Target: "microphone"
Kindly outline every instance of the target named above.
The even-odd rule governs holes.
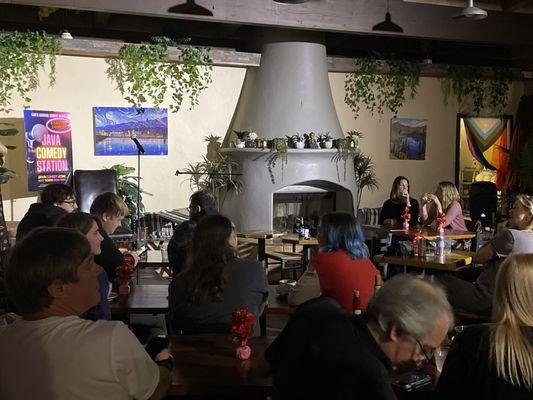
[[[141,143],[138,140],[135,133],[132,133],[130,137],[135,144],[138,150],[141,154],[144,154],[145,152],[145,150]]]

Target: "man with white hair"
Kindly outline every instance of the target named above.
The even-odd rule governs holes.
[[[265,355],[274,368],[274,399],[300,398],[371,399],[396,399],[391,386],[394,366],[405,364],[419,364],[425,359],[430,359],[453,324],[453,315],[445,294],[441,288],[427,281],[408,275],[399,275],[389,280],[368,303],[365,317],[351,316],[332,299],[323,297],[308,301],[299,308],[281,333],[267,350]]]

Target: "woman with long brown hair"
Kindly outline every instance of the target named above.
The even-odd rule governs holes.
[[[188,333],[229,332],[231,325],[231,315],[235,309],[245,307],[257,317],[259,316],[268,296],[268,284],[265,271],[261,263],[237,258],[237,241],[232,221],[221,215],[209,215],[202,218],[195,229],[191,245],[187,253],[186,269],[175,277],[169,286],[169,303],[171,326],[174,332],[182,331]]]
[[[418,222],[419,214],[419,202],[414,198],[410,197],[410,184],[408,179],[403,176],[397,176],[393,182],[390,194],[390,198],[383,203],[378,222],[381,225],[401,225],[404,221],[403,216],[406,206],[410,208],[411,220],[414,225]]]
[[[513,399],[533,399],[533,254],[517,254],[511,256],[501,265],[497,274],[493,303],[492,324],[471,326],[456,338],[446,360],[436,392],[436,399],[470,398],[515,400]]]

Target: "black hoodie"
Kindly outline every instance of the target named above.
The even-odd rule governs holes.
[[[27,212],[20,222],[17,229],[16,240],[18,241],[34,229],[40,227],[46,227],[53,226],[58,219],[68,212],[62,208],[53,205],[38,203],[32,204]]]

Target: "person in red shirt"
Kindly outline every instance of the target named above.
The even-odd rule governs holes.
[[[336,212],[326,214],[322,217],[318,235],[320,250],[319,254],[310,261],[317,273],[322,295],[333,298],[350,314],[354,312],[352,299],[354,290],[358,290],[360,295],[360,305],[362,310],[366,309],[366,304],[374,292],[375,277],[379,272],[368,258],[369,254],[362,231],[356,219],[352,214]]]

